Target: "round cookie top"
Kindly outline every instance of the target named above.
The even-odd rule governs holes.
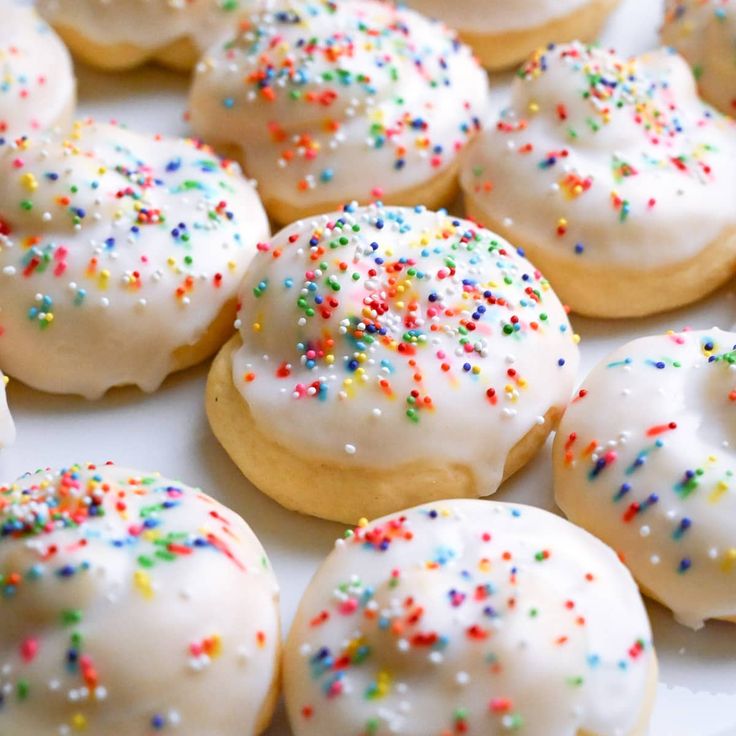
[[[646,710],[654,671],[650,626],[635,583],[611,550],[586,532],[545,511],[531,507],[476,500],[458,500],[426,505],[362,526],[342,539],[317,573],[303,599],[285,652],[285,688],[292,724],[297,736],[316,736],[327,733],[419,736],[444,733],[502,734],[517,731],[536,736],[560,736],[576,733],[629,734]]]
[[[11,445],[15,439],[15,429],[13,421],[8,408],[6,396],[6,389],[7,379],[0,371],[0,449]]]
[[[77,125],[69,136],[0,143],[0,365],[11,375],[44,390],[97,397],[116,384],[136,384],[148,391],[157,388],[174,366],[174,351],[198,341],[228,303],[233,303],[239,282],[261,239],[268,236],[268,224],[258,196],[234,164],[219,160],[208,148],[194,142],[133,133],[122,128],[88,121]]]
[[[735,472],[736,333],[714,330],[674,333],[638,339],[618,349],[597,366],[585,380],[578,398],[566,411],[555,444],[555,483],[557,500],[567,515],[615,547],[644,588],[672,609],[680,622],[697,629],[707,618],[736,616],[736,548],[734,534],[736,513]]]
[[[664,24],[662,28],[662,40],[675,48],[692,65],[694,74],[705,98],[724,112],[733,115],[736,111],[736,71],[732,57],[732,50],[736,40],[736,3],[731,0],[667,0]]]
[[[222,36],[232,32],[239,22],[261,4],[265,4],[263,0],[130,0],[124,2],[105,0],[38,0],[39,11],[55,26],[68,28],[97,44],[112,46],[119,44],[131,45],[137,48],[155,50],[183,39],[190,40],[201,53]]]
[[[524,241],[568,258],[637,269],[650,269],[691,259],[736,222],[732,204],[736,199],[736,126],[698,99],[691,73],[682,59],[672,52],[664,50],[628,60],[600,48],[575,43],[539,50],[520,70],[514,84],[511,104],[502,114],[495,128],[482,134],[466,157],[461,181],[467,196],[477,201],[485,214]]]
[[[353,467],[389,468],[408,463],[441,459],[469,466],[483,491],[492,494],[502,479],[506,455],[551,406],[564,407],[572,393],[578,362],[578,348],[565,311],[543,277],[506,241],[468,221],[423,209],[350,205],[345,211],[298,222],[280,232],[254,261],[242,286],[238,324],[243,343],[233,357],[233,379],[263,433],[302,456]]]
[[[446,27],[405,9],[372,0],[338,3],[321,0],[281,3],[278,11],[256,14],[237,37],[211,49],[198,66],[190,99],[191,121],[196,133],[212,144],[230,144],[241,147],[249,172],[257,179],[265,202],[275,199],[301,209],[308,207],[320,210],[351,199],[366,201],[384,198],[425,183],[455,164],[459,153],[478,130],[488,105],[488,80],[470,52]]]
[[[429,16],[438,18],[453,28],[476,33],[489,33],[496,35],[505,32],[521,31],[537,28],[568,14],[584,5],[588,4],[591,0],[516,0],[512,2],[505,0],[456,0],[450,4],[445,0],[409,0],[408,5]]]
[[[65,115],[71,114],[75,99],[76,85],[69,53],[58,37],[36,13],[32,7],[9,0],[2,6],[2,22],[0,26],[0,141],[5,138],[9,139],[47,129],[63,119]]]
[[[39,471],[0,489],[0,662],[4,695],[0,723],[7,733],[135,736],[169,730],[226,736],[251,735],[277,666],[279,639],[277,584],[262,547],[242,518],[199,491],[162,477],[109,466],[74,466],[57,471]]]

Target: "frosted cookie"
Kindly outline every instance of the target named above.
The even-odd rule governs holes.
[[[571,396],[576,378],[578,348],[564,309],[542,276],[509,243],[472,223],[424,209],[349,206],[346,211],[298,222],[277,234],[252,265],[240,291],[239,332],[218,354],[207,385],[207,410],[214,433],[245,475],[259,488],[290,510],[349,523],[446,496],[449,490],[458,497],[487,496],[534,455],[551,431]]]
[[[597,37],[608,16],[618,6],[618,0],[456,0],[409,0],[408,5],[432,17],[440,19],[459,31],[461,38],[472,47],[484,65],[492,69],[505,68],[520,63],[535,49],[549,44],[573,40],[592,41]]]
[[[0,24],[0,139],[11,139],[70,123],[76,102],[76,84],[69,54],[63,43],[31,7],[12,0],[4,0],[1,4],[2,20]]]
[[[257,194],[235,165],[220,161],[209,149],[193,142],[143,135],[112,126],[86,122],[77,125],[70,136],[0,144],[0,364],[7,373],[40,390],[97,398],[114,386],[132,384],[154,391],[171,372],[193,365],[213,353],[232,332],[237,288],[260,240],[268,236],[268,224]]]
[[[488,107],[488,80],[468,49],[448,29],[409,10],[372,0],[337,3],[314,0],[282,3],[279,12],[255,14],[239,35],[212,48],[198,65],[190,98],[191,124],[197,136],[243,160],[247,172],[259,181],[259,190],[271,217],[284,224],[306,216],[338,209],[344,202],[382,200],[391,204],[441,206],[450,202],[457,190],[458,155],[476,133]]]
[[[7,382],[7,378],[0,371],[0,449],[11,445],[15,439],[15,427],[10,413],[8,408],[5,390]]]
[[[736,260],[736,125],[698,99],[691,73],[682,59],[665,50],[626,60],[611,52],[575,43],[538,52],[519,72],[510,104],[493,128],[481,135],[464,160],[461,178],[469,214],[524,247],[530,260],[545,273],[564,302],[579,313],[602,317],[633,317],[663,311],[695,301],[733,277]]]
[[[736,619],[736,549],[734,542],[736,506],[734,479],[736,456],[733,445],[734,405],[736,398],[736,334],[715,329],[640,338],[618,349],[595,367],[563,418],[554,447],[556,498],[568,517],[616,548],[645,591],[673,610],[678,620],[694,629],[710,618]]]
[[[265,0],[37,0],[40,11],[53,25],[78,58],[93,66],[108,70],[121,70],[134,67],[149,61],[156,61],[177,70],[186,71],[192,69],[203,52],[221,36],[231,33],[238,23],[258,6],[265,4]]]
[[[677,50],[691,65],[703,98],[725,113],[732,115],[736,114],[736,59],[733,54],[736,43],[736,3],[731,0],[668,0],[662,32],[662,40]]]
[[[253,736],[267,727],[276,701],[280,642],[277,583],[264,551],[251,529],[239,516],[199,490],[159,476],[110,466],[88,465],[27,475],[0,489],[0,662],[4,695],[0,727],[7,734],[85,734],[89,736],[141,736],[154,733],[210,734],[220,736]]]
[[[362,526],[339,541],[306,590],[285,649],[285,693],[294,736],[359,736],[363,734],[414,736],[468,734],[495,736],[518,732],[530,736],[644,736],[653,702],[657,668],[649,623],[634,581],[610,549],[584,531],[547,512],[531,507],[476,500],[459,500],[424,505]]]

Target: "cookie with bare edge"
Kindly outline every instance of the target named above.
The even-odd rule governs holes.
[[[736,3],[731,0],[667,0],[665,18],[661,33],[662,41],[677,50],[691,65],[703,98],[726,114],[736,115],[736,69],[733,58],[733,50],[736,43]]]
[[[56,127],[65,127],[71,122],[76,102],[76,84],[70,56],[65,46],[51,28],[40,18],[32,7],[15,0],[6,0],[2,4],[2,20],[0,24],[0,139],[12,139]]]
[[[658,666],[647,615],[633,579],[612,551],[587,532],[546,511],[528,506],[477,500],[450,500],[417,507],[358,527],[341,539],[313,578],[301,602],[285,650],[285,695],[294,736],[373,733],[412,736],[464,733],[500,736],[515,732],[536,736],[645,736],[654,700]]]
[[[64,469],[39,471],[0,487],[0,571],[2,578],[0,652],[6,681],[18,696],[6,698],[2,714],[3,730],[16,734],[62,734],[82,732],[91,736],[139,736],[160,731],[225,736],[255,736],[268,726],[278,694],[280,635],[277,583],[262,546],[243,519],[200,490],[154,474],[110,466],[75,465]]]
[[[380,201],[401,205],[424,204],[431,208],[449,204],[457,193],[458,156],[479,129],[480,119],[487,117],[489,96],[487,76],[467,47],[458,42],[453,31],[410,10],[374,0],[335,3],[323,0],[308,3],[288,0],[278,6],[280,11],[254,14],[238,35],[213,46],[197,66],[189,103],[193,131],[204,140],[241,161],[257,182],[269,215],[281,224],[338,209],[345,201]]]
[[[520,63],[537,48],[553,43],[559,43],[574,40],[595,41],[609,15],[619,5],[619,0],[493,0],[409,0],[408,5],[429,16],[440,19],[449,26],[458,30],[461,38],[472,47],[485,67],[492,69],[508,68]]]
[[[125,70],[153,61],[180,71],[191,70],[205,50],[221,36],[229,34],[249,13],[266,4],[266,0],[188,0],[184,2],[168,0],[38,0],[39,10],[67,43],[76,57],[93,66],[107,70]]]
[[[13,443],[15,439],[15,428],[8,406],[6,396],[6,387],[8,380],[0,371],[0,449],[7,447]]]
[[[641,338],[622,346],[598,364],[585,380],[582,389],[565,414],[554,445],[555,490],[557,502],[569,518],[613,546],[636,577],[643,591],[672,609],[679,622],[696,629],[711,617],[736,621],[736,549],[734,542],[736,499],[733,488],[736,463],[732,432],[736,387],[736,333],[714,330],[685,332]]]
[[[237,335],[223,348],[212,367],[207,388],[207,409],[212,429],[230,456],[254,485],[286,507],[308,514],[349,523],[364,516],[372,517],[445,496],[449,487],[456,496],[474,498],[494,494],[501,482],[531,459],[554,427],[571,396],[578,366],[578,346],[562,305],[539,272],[505,240],[464,220],[423,209],[349,206],[339,212],[295,223],[279,233],[254,261],[241,287]]]
[[[513,87],[511,103],[494,126],[482,134],[465,157],[461,179],[469,214],[522,246],[574,312],[601,317],[633,317],[664,311],[696,301],[733,277],[736,263],[736,124],[698,99],[693,77],[683,59],[667,49],[626,60],[613,52],[575,43],[539,50],[520,71]]]
[[[8,374],[39,390],[97,398],[114,386],[134,384],[149,392],[155,390],[170,373],[196,364],[215,352],[232,333],[237,288],[260,240],[268,237],[268,222],[257,194],[235,164],[222,161],[209,149],[196,142],[137,133],[115,126],[90,122],[78,123],[70,134],[0,143],[0,364]]]

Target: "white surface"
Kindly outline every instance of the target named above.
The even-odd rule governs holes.
[[[8,394],[18,427],[18,442],[0,455],[0,480],[9,480],[28,470],[77,462],[109,460],[146,470],[157,470],[203,488],[242,514],[261,538],[281,582],[284,618],[287,625],[310,576],[343,528],[287,512],[250,487],[209,432],[202,401],[207,367],[199,367],[169,379],[161,390],[150,397],[132,389],[116,391],[100,402],[38,394],[13,381]],[[674,623],[669,613],[653,603],[650,608],[661,668],[661,682],[651,736],[736,736],[736,627],[723,623],[711,623],[697,633]],[[133,127],[154,132],[186,134],[187,127],[183,117],[187,79],[161,70],[152,68],[121,76],[107,76],[79,69],[81,112],[103,119],[115,118]],[[697,306],[647,320],[610,322],[573,318],[573,325],[582,337],[583,372],[612,348],[636,336],[684,326],[729,328],[736,320],[736,301],[733,288],[727,288]],[[658,0],[625,0],[606,32],[605,42],[624,52],[637,52],[656,46],[660,9]],[[548,508],[553,508],[548,449],[495,495],[496,500],[525,502]],[[289,736],[290,732],[281,712],[267,736]]]

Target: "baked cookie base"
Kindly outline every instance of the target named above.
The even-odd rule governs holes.
[[[420,504],[448,498],[476,498],[494,493],[497,488],[480,488],[470,468],[460,464],[435,464],[425,461],[418,461],[387,469],[365,468],[306,458],[273,440],[258,426],[246,402],[232,381],[232,356],[243,344],[237,334],[219,352],[210,370],[206,393],[206,410],[214,434],[244,475],[260,490],[286,508],[305,514],[353,525],[363,518],[377,518]],[[507,458],[504,470],[504,480],[521,468],[537,453],[559,421],[563,407],[551,407],[545,415],[543,424],[535,425],[512,449]]]

